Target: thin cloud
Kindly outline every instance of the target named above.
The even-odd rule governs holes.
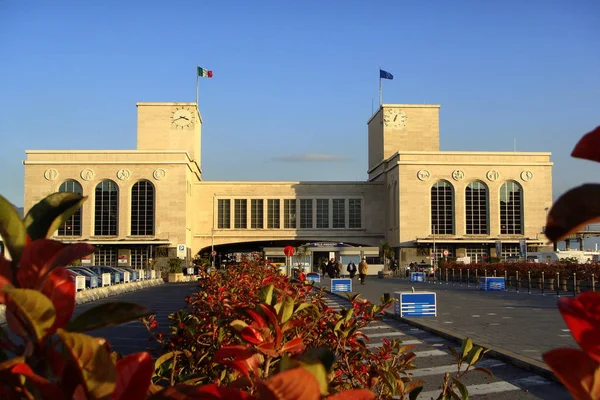
[[[273,157],[274,160],[284,162],[344,162],[350,159],[347,157],[339,156],[335,155],[318,153],[307,153],[303,154],[290,155],[286,156]]]

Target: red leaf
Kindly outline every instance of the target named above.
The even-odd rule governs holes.
[[[275,343],[271,342],[272,343],[263,343],[256,346],[257,349],[266,355],[273,357],[279,357],[279,353],[275,350]]]
[[[561,348],[549,351],[543,355],[544,361],[548,364],[555,374],[567,388],[574,398],[579,399],[595,399],[600,398],[600,371],[598,363],[586,355],[583,351],[577,349]]]
[[[305,349],[305,346],[301,337],[299,336],[289,341],[284,344],[281,350],[287,352],[291,354],[295,354],[301,352]]]
[[[256,312],[252,310],[246,310],[246,311],[251,318],[255,321],[260,328],[262,328],[267,327],[267,326],[266,322],[262,316]]]
[[[34,373],[31,368],[27,364],[23,363],[19,363],[12,368],[11,372],[14,374],[24,375],[28,381],[32,383],[39,391],[43,398],[57,399],[65,397],[62,392],[59,386],[40,376]]]
[[[94,253],[95,247],[89,244],[85,243],[74,243],[66,246],[57,256],[53,262],[52,268],[63,267],[70,265],[73,261],[78,260],[87,255]]]
[[[154,371],[154,364],[151,356],[145,352],[134,353],[119,360],[116,365],[117,375],[116,387],[111,398],[113,400],[142,400],[147,398],[147,393],[151,383],[151,379]]]
[[[262,335],[259,331],[255,329],[250,326],[245,326],[240,333],[240,336],[246,341],[253,344],[258,344],[263,343],[264,339]]]
[[[593,130],[582,137],[576,145],[571,154],[572,157],[580,158],[598,162],[600,162],[600,154],[597,149],[600,149],[600,125]]]
[[[17,271],[17,280],[22,288],[37,288],[38,282],[42,280],[51,269],[52,263],[59,253],[65,246],[60,242],[48,239],[40,239],[33,241],[26,246],[24,250],[20,261],[20,265]]]
[[[76,303],[75,299],[76,287],[71,277],[65,268],[58,268],[51,271],[43,284],[42,293],[51,300],[56,312],[56,319],[49,331],[51,333],[55,332],[58,328],[65,328],[72,316]]]
[[[575,340],[584,351],[592,358],[600,363],[600,293],[592,292],[587,292],[581,294],[574,298],[570,298],[564,297],[559,300],[558,305],[560,311]]]
[[[246,392],[237,389],[220,386],[214,384],[199,386],[195,386],[183,384],[180,384],[175,386],[164,389],[152,397],[152,399],[192,399],[215,400],[223,399],[242,400],[256,400],[256,398]]]
[[[228,346],[223,346],[217,351],[213,357],[213,361],[218,363],[229,358],[240,359],[246,359],[250,357],[254,354],[253,350],[245,345],[226,345]]]
[[[548,215],[544,233],[548,239],[554,242],[558,241],[579,230],[585,225],[600,221],[600,185],[596,184],[585,184],[571,189],[559,197],[553,205]]]
[[[321,395],[318,382],[311,372],[303,368],[295,368],[277,374],[266,381],[258,383],[258,391],[260,399],[275,400],[317,400],[321,399]]]
[[[376,398],[375,394],[369,390],[363,389],[349,389],[351,390],[346,390],[327,397],[327,400],[371,400]]]
[[[267,317],[269,321],[273,326],[275,330],[276,337],[275,342],[276,347],[279,347],[281,344],[283,335],[282,334],[282,329],[280,328],[276,310],[273,306],[265,304],[259,304],[263,312]]]

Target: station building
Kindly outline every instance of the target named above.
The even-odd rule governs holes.
[[[149,260],[164,264],[172,257],[184,258],[188,262],[198,255],[216,254],[215,261],[221,262],[235,254],[261,252],[272,259],[283,256],[283,248],[288,245],[303,248],[303,261],[314,266],[320,258],[340,257],[343,263],[365,257],[372,264],[381,264],[379,248],[384,241],[392,247],[400,265],[428,260],[434,251],[437,257],[470,257],[473,262],[496,256],[497,241],[502,243],[502,257],[518,256],[520,242],[525,241],[530,251],[540,250],[547,241],[543,233],[546,214],[552,202],[552,164],[549,152],[505,152],[441,151],[439,136],[439,104],[384,104],[367,120],[368,152],[368,177],[367,181],[267,182],[208,181],[202,179],[201,157],[202,119],[196,103],[141,103],[137,104],[137,148],[133,150],[26,150],[24,212],[45,196],[56,191],[77,192],[89,197],[82,208],[53,235],[64,242],[89,242],[98,250],[82,264],[145,267]]]

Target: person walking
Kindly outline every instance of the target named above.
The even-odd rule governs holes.
[[[364,285],[367,272],[368,272],[368,265],[366,261],[366,258],[363,258],[359,264],[358,268],[359,276],[361,281],[361,285]]]
[[[357,271],[357,268],[354,262],[352,261],[351,260],[347,267],[347,270],[351,279],[353,279]]]
[[[337,269],[335,262],[335,261],[333,258],[328,262],[327,267],[327,272],[328,276],[332,279],[335,278]]]
[[[341,272],[343,267],[341,262],[339,259],[335,261],[336,273],[336,278],[340,278],[341,276]]]

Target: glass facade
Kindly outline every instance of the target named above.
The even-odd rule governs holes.
[[[297,225],[296,218],[296,199],[284,199],[284,228],[289,229],[295,229]]]
[[[280,228],[280,199],[267,199],[267,228],[272,229],[276,229]]]
[[[300,229],[308,229],[313,228],[313,199],[300,199]]]
[[[131,235],[135,236],[139,235],[146,236],[154,235],[155,207],[155,191],[154,186],[150,181],[142,180],[133,185],[131,192]]]
[[[480,234],[478,235],[488,234],[488,187],[482,182],[476,181],[468,184],[465,190],[465,202],[466,234]]]
[[[516,182],[510,181],[503,184],[500,190],[500,233],[503,234],[519,235],[523,233],[523,229],[522,224],[523,220],[522,216],[523,212],[522,207],[522,187]]]
[[[332,228],[336,229],[337,228],[345,228],[345,199],[333,199],[332,201],[333,209],[333,213]]]
[[[452,185],[446,181],[438,181],[431,187],[431,220],[432,226],[431,228],[432,234],[454,234],[454,195]]]
[[[81,208],[80,208],[72,215],[59,227],[58,232],[58,236],[81,236],[81,220],[82,216],[81,212]],[[73,180],[68,180],[61,184],[59,188],[59,192],[65,192],[76,193],[82,195],[83,193],[81,185],[77,181]]]
[[[247,199],[234,199],[234,228],[239,229],[247,229]]]
[[[231,203],[230,199],[218,199],[218,221],[217,225],[219,229],[231,229]]]
[[[118,236],[118,224],[119,212],[118,205],[119,189],[113,180],[104,180],[97,185],[95,191],[95,198],[94,209],[95,213],[94,228],[94,235],[99,236]]]
[[[264,228],[264,203],[263,199],[251,199],[251,228],[256,229],[260,229]]]
[[[316,208],[317,216],[317,228],[324,229],[329,228],[329,199],[317,199],[316,202],[317,210]]]

